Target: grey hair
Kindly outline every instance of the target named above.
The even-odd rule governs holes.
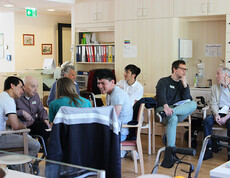
[[[65,73],[68,74],[70,70],[75,70],[75,67],[71,65],[66,65],[68,66],[64,66],[61,70],[61,78],[63,78]]]
[[[221,66],[220,68],[222,72],[222,73],[226,73],[230,79],[230,69],[226,67]]]

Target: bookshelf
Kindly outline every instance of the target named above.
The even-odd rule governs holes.
[[[102,69],[100,68],[114,69],[115,67],[115,56],[114,29],[112,28],[106,28],[101,31],[99,30],[101,29],[91,29],[95,31],[90,31],[90,29],[84,31],[77,29],[76,30],[76,35],[75,33],[76,41],[76,54],[75,66],[78,72],[79,71],[87,71],[94,69]],[[85,34],[89,34],[89,35],[88,39],[83,39],[83,35]],[[85,58],[81,56],[83,56],[83,50],[85,54]],[[82,44],[84,43],[89,43],[87,44]],[[91,37],[94,36],[93,38]]]

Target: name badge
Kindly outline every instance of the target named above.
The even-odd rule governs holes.
[[[170,85],[170,88],[175,89],[175,86]]]
[[[32,101],[32,104],[36,104],[36,101]]]

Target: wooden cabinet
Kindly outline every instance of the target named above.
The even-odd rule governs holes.
[[[115,20],[129,20],[136,19],[151,18],[168,17],[172,17],[173,15],[173,1],[171,0],[124,0],[115,0]]]
[[[113,0],[77,0],[75,6],[75,14],[76,28],[83,27],[89,27],[108,26],[114,26],[113,21],[114,23],[114,7]]]
[[[162,77],[167,76],[171,74],[171,62],[177,59],[177,53],[178,29],[178,20],[173,18],[164,18],[162,19],[148,19],[140,20],[118,21],[115,22],[115,34],[116,38],[115,40],[116,48],[115,46],[116,56],[115,68],[116,76],[118,81],[123,79],[123,70],[126,65],[130,64],[134,64],[141,68],[141,73],[137,79],[144,87],[144,91],[148,93],[155,93],[155,87],[158,81]],[[124,56],[123,52],[127,44],[124,43],[125,40],[130,41],[130,47],[136,47],[137,51],[137,56],[128,58]]]
[[[230,7],[230,1],[228,0],[174,0],[174,16],[176,17],[195,16],[215,15],[219,15],[228,13],[230,10],[229,5]]]

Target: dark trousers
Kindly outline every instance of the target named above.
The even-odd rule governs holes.
[[[203,128],[204,134],[204,138],[209,135],[212,135],[213,133],[212,129],[213,125],[217,122],[214,120],[214,116],[212,115],[208,116],[203,122]],[[230,119],[228,119],[226,123],[227,129],[227,136],[230,137]],[[208,142],[208,143],[207,147],[211,147],[212,146],[211,141],[210,139]],[[226,115],[224,114],[220,114],[220,117],[224,117]]]
[[[46,147],[47,146],[47,142],[50,134],[50,132],[48,132],[44,129],[48,129],[48,126],[47,125],[43,120],[35,119],[35,121],[32,125],[28,127],[31,131],[30,132],[31,135],[39,135],[43,137]]]

